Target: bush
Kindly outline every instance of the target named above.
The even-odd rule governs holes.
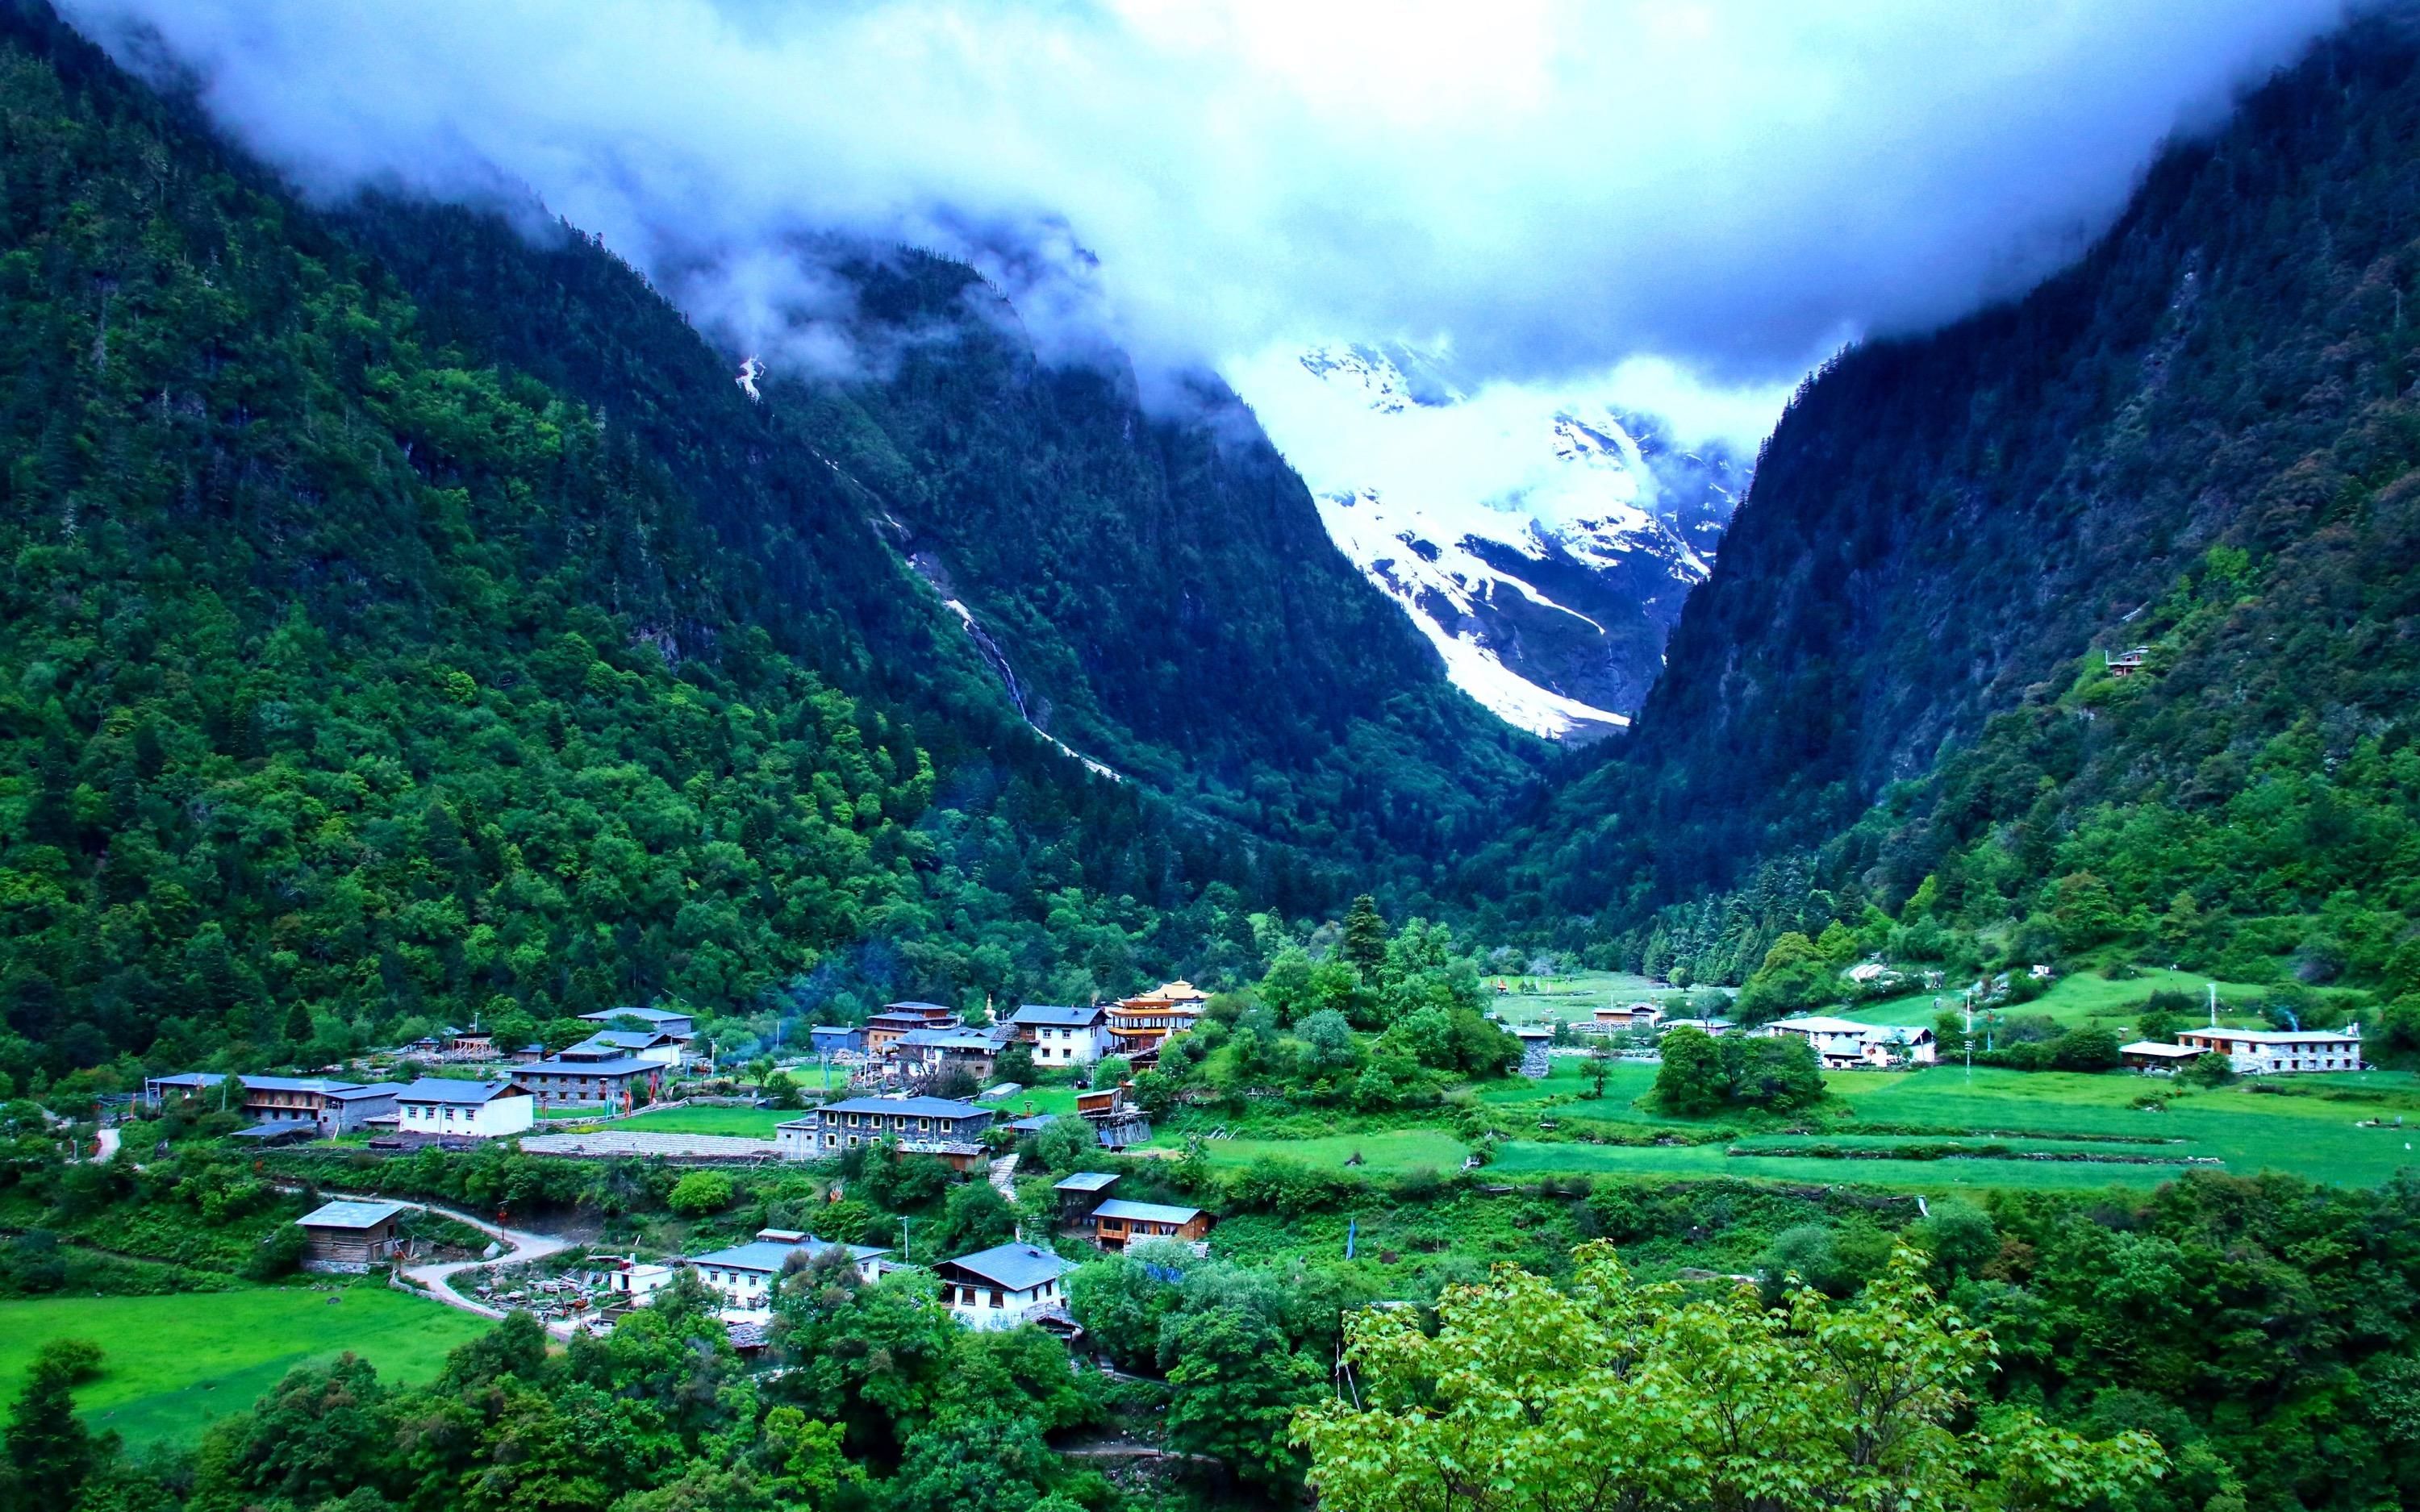
[[[253,1280],[269,1280],[294,1273],[308,1252],[309,1239],[305,1231],[297,1225],[286,1222],[273,1228],[249,1255],[244,1273]]]
[[[699,1170],[686,1174],[676,1182],[665,1199],[668,1207],[675,1213],[685,1217],[700,1217],[726,1209],[733,1201],[734,1188],[729,1177],[718,1171]]]

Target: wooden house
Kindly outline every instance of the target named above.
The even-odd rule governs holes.
[[[1129,1243],[1150,1240],[1198,1242],[1206,1236],[1212,1221],[1211,1214],[1195,1208],[1110,1199],[1100,1203],[1093,1211],[1094,1242],[1098,1247],[1110,1252],[1122,1252]]]
[[[308,1237],[308,1246],[302,1267],[307,1271],[357,1274],[393,1257],[399,1251],[398,1222],[406,1208],[393,1203],[365,1201],[332,1201],[296,1221]]]

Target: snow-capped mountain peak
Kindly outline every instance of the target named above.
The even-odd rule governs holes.
[[[1436,647],[1455,683],[1511,723],[1557,738],[1590,738],[1627,722],[1660,669],[1663,640],[1688,589],[1702,579],[1744,480],[1727,452],[1674,450],[1652,422],[1572,396],[1462,380],[1445,357],[1402,344],[1318,347],[1297,357],[1295,378],[1278,375],[1249,390],[1257,410],[1312,488],[1332,540]]]

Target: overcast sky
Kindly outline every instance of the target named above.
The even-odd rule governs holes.
[[[1332,339],[1447,343],[1466,370],[1512,383],[1563,388],[1630,363],[1712,402],[1707,424],[1752,433],[1760,415],[1814,359],[1854,333],[1924,327],[2024,286],[2106,224],[2163,136],[2216,118],[2233,90],[2279,64],[2341,14],[2341,0],[1708,0],[1686,3],[1258,0],[66,0],[66,10],[124,55],[146,25],[237,135],[320,191],[375,178],[454,196],[517,182],[659,276],[677,299],[736,347],[806,365],[847,361],[814,319],[836,296],[783,248],[793,231],[841,229],[969,254],[998,273],[1044,336],[1106,332],[1149,366],[1208,363],[1240,375],[1269,353]]]

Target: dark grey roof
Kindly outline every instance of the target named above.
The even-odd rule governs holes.
[[[929,1097],[889,1098],[860,1097],[827,1104],[819,1111],[826,1113],[866,1113],[942,1118],[954,1119],[975,1118],[989,1119],[992,1110],[981,1108],[968,1103]]]
[[[843,1248],[853,1262],[885,1254],[880,1247],[849,1244],[845,1245],[810,1236],[798,1242],[753,1241],[725,1249],[688,1257],[691,1266],[714,1266],[768,1273],[778,1273],[793,1253],[803,1253],[812,1256],[832,1247]]]
[[[695,1015],[649,1008],[630,1008],[625,1007],[587,1013],[579,1016],[584,1021],[607,1022],[616,1018],[628,1017],[647,1023],[661,1023],[674,1021],[690,1022]]]
[[[1099,1021],[1103,1016],[1103,1011],[1097,1007],[1073,1007],[1044,1005],[1024,1005],[1016,1011],[1010,1022],[1020,1025],[1087,1026]]]
[[[328,1095],[332,1101],[345,1102],[395,1096],[405,1089],[405,1084],[384,1082],[360,1087],[332,1090]]]
[[[904,1000],[883,1004],[885,1011],[934,1010],[955,1013],[956,1010],[947,1005],[917,1000]]]
[[[651,1048],[669,1041],[671,1037],[656,1030],[641,1031],[621,1031],[609,1029],[597,1032],[571,1048],[579,1048],[591,1046],[625,1049],[639,1049]]]
[[[242,1075],[237,1079],[245,1089],[323,1092],[350,1088],[358,1085],[321,1078],[294,1078],[266,1075]]]
[[[1103,1190],[1120,1179],[1116,1173],[1089,1172],[1077,1172],[1055,1183],[1054,1189],[1063,1191],[1092,1192]]]
[[[1076,1264],[1029,1243],[1011,1242],[943,1262],[945,1266],[960,1270],[1013,1292],[1027,1290],[1076,1269]]]
[[[422,1077],[396,1093],[398,1102],[464,1105],[483,1105],[502,1096],[527,1095],[527,1089],[509,1080],[487,1082],[428,1077]]]
[[[633,1057],[587,1061],[573,1061],[557,1058],[532,1063],[522,1068],[520,1074],[547,1073],[562,1075],[627,1075],[647,1071],[661,1072],[662,1062]]]

